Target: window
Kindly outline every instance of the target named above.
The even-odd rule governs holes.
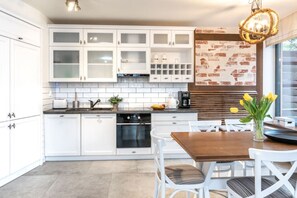
[[[276,91],[280,98],[279,102],[276,105],[276,115],[278,116],[293,117],[297,117],[297,38],[293,38],[295,39],[288,40],[276,46]]]

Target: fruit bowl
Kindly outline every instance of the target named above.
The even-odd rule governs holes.
[[[165,109],[165,105],[164,105],[155,104],[150,107],[154,110],[164,110]]]

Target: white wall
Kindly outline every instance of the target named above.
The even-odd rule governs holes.
[[[273,46],[269,46],[271,47],[264,47],[263,60],[263,94],[266,95],[270,92],[275,93],[275,47]],[[274,102],[270,108],[269,113],[273,118],[275,115],[275,104]]]

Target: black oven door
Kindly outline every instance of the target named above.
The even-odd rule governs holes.
[[[137,123],[119,123],[121,124],[117,124],[117,148],[142,148],[151,147],[151,136],[150,138],[151,125],[142,123],[141,124]]]

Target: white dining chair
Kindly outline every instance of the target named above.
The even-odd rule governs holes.
[[[209,194],[208,190],[203,190],[205,187],[205,180],[206,178],[202,171],[195,167],[189,164],[184,164],[165,166],[164,156],[163,149],[168,139],[156,135],[154,128],[151,132],[151,136],[154,150],[154,161],[156,170],[155,173],[155,181],[154,198],[165,198],[166,194],[166,188],[175,190],[171,193],[170,198],[174,197],[178,193],[182,191],[188,192],[187,197],[189,198],[191,192],[195,194],[200,196],[199,198],[204,196],[209,198]]]
[[[297,176],[295,172],[297,167],[297,150],[285,151],[277,151],[265,150],[250,148],[249,153],[250,158],[255,160],[255,177],[248,177],[234,178],[227,181],[228,197],[243,198],[253,198],[276,197],[274,198],[292,197],[297,198],[297,185],[296,180]],[[275,166],[274,162],[291,162],[291,166],[288,171],[284,175],[281,171],[278,166]],[[265,177],[263,173],[262,164],[264,164],[272,173],[274,177]]]
[[[189,131],[192,132],[218,132],[222,122],[221,120],[203,120],[201,121],[189,121]],[[217,162],[216,165],[216,170],[213,171],[216,173],[227,172],[231,171],[231,177],[235,176],[234,175],[235,169],[235,162],[231,161],[229,162]]]
[[[253,124],[252,122],[246,123],[244,123],[240,122],[240,119],[225,119],[224,122],[225,120],[226,131],[229,132],[234,131],[232,132],[237,132],[252,131],[253,129]]]

